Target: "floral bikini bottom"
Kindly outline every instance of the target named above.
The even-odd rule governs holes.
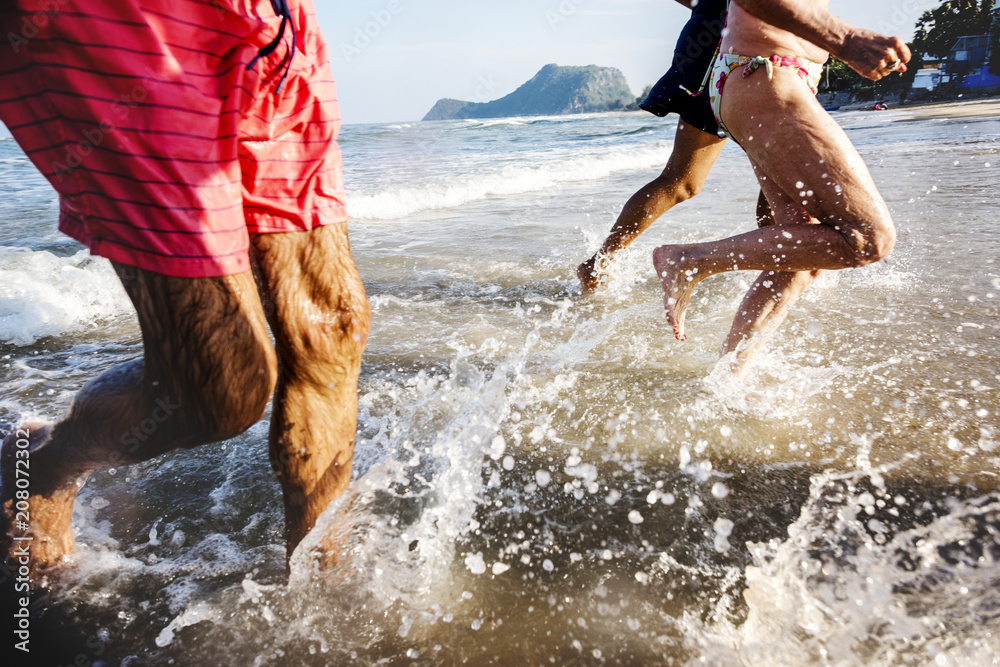
[[[786,56],[754,57],[731,54],[718,54],[711,75],[711,85],[709,89],[710,101],[721,131],[727,136],[732,136],[720,118],[721,100],[726,79],[736,68],[743,67],[743,76],[747,77],[762,66],[766,67],[769,81],[773,78],[774,66],[792,69],[806,82],[814,95],[818,92],[818,86],[824,65],[803,58]]]

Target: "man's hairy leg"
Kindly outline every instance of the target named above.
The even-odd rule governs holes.
[[[114,266],[137,312],[143,339],[144,357],[115,367],[88,383],[74,399],[65,416],[55,425],[32,425],[30,441],[30,496],[33,567],[38,570],[53,566],[74,549],[70,521],[76,493],[90,472],[101,467],[125,465],[147,460],[176,447],[190,447],[226,439],[245,430],[262,416],[275,379],[274,353],[267,336],[265,320],[251,272],[217,278],[177,279],[118,264]],[[15,432],[4,442],[0,464],[2,472],[3,510],[0,514],[0,547],[8,553],[13,516]]]
[[[601,248],[593,257],[578,266],[577,274],[584,292],[594,291],[607,277],[609,268],[616,254],[628,246],[656,220],[676,205],[697,195],[701,190],[726,140],[679,121],[671,154],[663,171],[657,178],[644,186],[628,200]]]
[[[304,232],[251,235],[251,246],[255,273],[278,351],[278,379],[271,417],[270,458],[284,491],[288,557],[332,500],[346,489],[350,481],[357,421],[357,384],[370,321],[370,309],[361,280],[351,256],[346,225],[335,224]]]

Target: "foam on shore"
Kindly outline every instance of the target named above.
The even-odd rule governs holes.
[[[0,247],[0,342],[20,346],[31,345],[41,338],[94,329],[112,319],[131,314],[131,304],[107,260],[91,257],[85,249],[69,257],[60,257],[48,251],[35,251],[22,248]]]
[[[552,160],[539,166],[532,166],[529,161],[495,170],[463,176],[447,177],[438,182],[422,185],[386,188],[372,193],[348,193],[348,210],[353,218],[376,220],[400,219],[420,212],[443,209],[456,208],[492,197],[515,195],[539,191],[576,182],[598,181],[618,172],[649,169],[665,164],[671,153],[672,142],[659,142],[654,145],[638,149],[613,149],[587,156]]]

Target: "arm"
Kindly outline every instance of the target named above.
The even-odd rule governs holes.
[[[768,24],[791,33],[816,45],[836,56],[848,40],[848,36],[852,30],[851,25],[828,12],[820,3],[813,0],[734,0],[743,10]]]
[[[905,63],[909,61],[911,56],[909,49],[898,37],[888,37],[869,30],[856,28],[832,14],[817,0],[734,0],[744,11],[769,24],[793,34],[826,50],[866,78],[877,80],[894,71],[906,71]],[[897,68],[890,67],[895,62],[901,63]]]

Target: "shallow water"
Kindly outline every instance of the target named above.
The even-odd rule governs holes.
[[[355,483],[296,553],[285,585],[280,492],[266,460],[266,421],[227,443],[94,475],[76,502],[77,552],[45,599],[41,627],[61,628],[60,658],[131,664],[647,664],[798,665],[993,664],[1000,661],[998,451],[1000,287],[997,169],[1000,164],[1000,119],[912,120],[906,111],[838,113],[886,197],[900,231],[896,251],[886,263],[823,277],[798,305],[741,390],[726,383],[716,368],[718,350],[751,274],[726,274],[701,283],[688,316],[689,342],[677,343],[669,333],[648,254],[657,243],[716,238],[750,228],[757,191],[740,149],[727,145],[702,195],[668,213],[624,256],[608,289],[590,297],[577,296],[574,267],[597,248],[628,195],[656,174],[669,154],[674,125],[640,114],[346,127],[343,133],[354,253],[372,301],[374,321],[362,377]],[[138,328],[111,269],[56,233],[54,198],[11,141],[0,141],[0,215],[0,420],[57,416],[88,377],[141,353]],[[319,568],[320,541],[333,536],[349,554],[333,567]]]

